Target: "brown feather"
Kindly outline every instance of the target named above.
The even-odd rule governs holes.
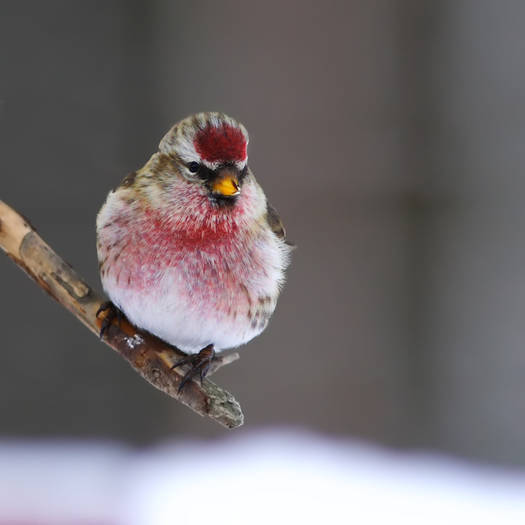
[[[276,209],[267,201],[267,206],[266,219],[268,224],[273,232],[281,239],[285,240],[286,236],[286,231],[281,219]]]

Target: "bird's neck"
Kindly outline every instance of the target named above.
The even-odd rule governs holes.
[[[191,215],[184,215],[176,213],[167,213],[163,210],[149,209],[145,210],[142,221],[138,226],[150,246],[166,245],[177,245],[179,250],[181,245],[198,247],[199,244],[221,244],[229,241],[240,231],[242,221],[239,215],[211,207],[200,212],[192,211]]]

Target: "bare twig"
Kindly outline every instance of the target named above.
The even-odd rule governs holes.
[[[123,319],[119,324],[115,321],[104,337],[104,342],[124,357],[141,376],[157,388],[180,401],[201,415],[209,417],[229,428],[240,426],[243,422],[243,415],[240,406],[233,396],[207,379],[202,386],[196,381],[189,382],[179,395],[177,390],[185,371],[179,369],[171,370],[172,364],[183,354],[159,339],[131,325]],[[36,283],[80,320],[85,326],[98,335],[101,325],[102,319],[97,319],[95,315],[104,298],[95,293],[87,284],[83,282],[72,268],[66,263],[48,246],[25,219],[0,200],[0,246],[12,260],[26,272]],[[238,358],[238,354],[233,353],[221,357],[214,361],[210,373]]]

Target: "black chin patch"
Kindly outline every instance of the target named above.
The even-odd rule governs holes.
[[[213,193],[210,194],[210,199],[212,203],[220,207],[233,207],[237,201],[238,195],[231,196],[227,196]]]

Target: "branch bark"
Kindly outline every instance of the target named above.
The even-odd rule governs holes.
[[[229,428],[239,427],[243,422],[243,415],[240,406],[231,394],[210,381],[206,379],[202,385],[196,381],[188,382],[180,394],[176,391],[185,372],[185,368],[172,370],[170,366],[184,354],[156,337],[133,326],[124,319],[119,323],[114,322],[104,337],[103,341],[130,363],[141,376],[155,387],[181,402],[202,416],[206,416]],[[92,290],[76,273],[71,266],[61,259],[43,240],[36,232],[29,222],[0,200],[0,246],[13,261],[20,267],[45,291],[67,309],[89,329],[98,336],[102,320],[96,318],[96,312],[105,299]],[[219,368],[238,359],[238,353],[231,353],[217,358],[212,364],[209,375]]]

